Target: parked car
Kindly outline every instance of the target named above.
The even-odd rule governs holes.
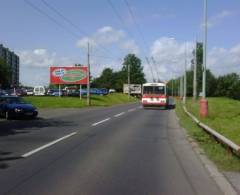
[[[105,88],[101,88],[103,89],[100,89],[101,93],[100,95],[108,95],[109,91],[109,90]]]
[[[44,96],[46,94],[46,90],[44,86],[35,86],[33,90],[33,94],[36,96]]]
[[[67,94],[68,93],[64,90],[60,90],[60,91],[59,93],[59,89],[48,89],[47,94],[47,95],[52,96],[66,96]]]
[[[115,93],[117,91],[114,89],[109,89],[109,93]]]
[[[7,91],[0,89],[0,96],[4,95],[8,95]]]
[[[30,88],[26,89],[27,96],[28,94],[29,96],[35,94],[33,92],[33,88]]]
[[[101,89],[97,88],[91,88],[90,91],[91,94],[94,95],[107,95],[108,94],[108,90],[104,88]]]
[[[38,114],[38,112],[36,108],[31,104],[25,102],[21,97],[15,96],[0,96],[0,115],[1,117],[5,117],[7,119],[15,118],[26,117],[36,118],[36,117]]]

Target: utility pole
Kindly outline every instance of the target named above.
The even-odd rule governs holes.
[[[130,95],[131,91],[130,86],[130,65],[129,62],[127,66],[128,70],[128,101],[130,101]]]
[[[90,106],[91,105],[90,94],[90,60],[89,45],[89,41],[88,44],[87,49],[88,47],[87,52],[87,56],[88,70],[88,76],[87,79],[88,77],[87,86],[87,105]]]
[[[186,104],[186,100],[187,86],[187,74],[186,73],[187,69],[187,65],[186,52],[186,43],[185,45],[185,58],[184,73],[184,90],[183,103]]]
[[[182,100],[183,97],[183,76],[180,76],[180,96]]]
[[[193,85],[193,100],[196,101],[197,97],[197,40],[196,43],[194,54],[194,70]]]
[[[207,0],[204,0],[204,39],[203,56],[203,71],[202,88],[202,97],[200,101],[200,116],[203,117],[207,117],[208,115],[208,102],[206,98],[206,74],[207,54],[207,30],[208,26],[207,19]]]

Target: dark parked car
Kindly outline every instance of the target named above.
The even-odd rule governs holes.
[[[25,102],[21,97],[15,96],[0,96],[0,116],[4,117],[7,119],[25,117],[36,118],[36,117],[38,114],[38,112],[36,108],[31,104]]]

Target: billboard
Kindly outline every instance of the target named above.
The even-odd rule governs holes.
[[[130,94],[141,94],[142,92],[142,88],[141,84],[130,84]],[[124,84],[123,87],[123,93],[128,94],[128,84]]]
[[[54,66],[50,67],[50,83],[53,84],[87,84],[88,80],[87,76],[88,74],[88,68],[87,66],[75,67],[61,67]]]

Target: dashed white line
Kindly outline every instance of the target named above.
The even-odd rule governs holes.
[[[42,150],[55,144],[58,142],[59,142],[72,136],[78,133],[76,132],[72,132],[74,133],[71,133],[67,135],[56,140],[44,145],[29,152],[22,155],[21,157],[25,158],[30,156]]]
[[[97,125],[107,121],[111,119],[112,118],[107,118],[105,119],[100,121],[93,124],[91,125],[93,126],[97,126]]]
[[[121,113],[114,115],[114,117],[118,117],[124,114],[125,114],[125,112],[121,112]]]

